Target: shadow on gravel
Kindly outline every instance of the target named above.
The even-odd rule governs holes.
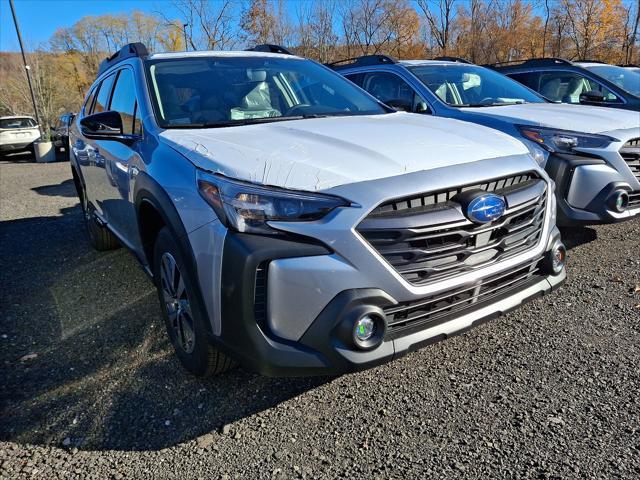
[[[60,217],[41,217],[0,223],[0,243],[4,252],[0,259],[0,282],[2,286],[0,328],[0,439],[21,443],[50,444],[87,449],[143,450],[160,449],[195,438],[236,420],[262,411],[326,382],[328,378],[270,379],[237,369],[217,378],[204,381],[193,378],[181,368],[165,335],[154,288],[131,254],[123,249],[105,253],[93,252],[85,239],[80,210],[77,206],[65,209]]]
[[[74,183],[72,179],[68,179],[59,184],[55,184],[51,185],[41,186],[31,189],[41,195],[52,196],[59,196],[72,198],[77,196]]]
[[[587,227],[562,227],[561,230],[562,241],[563,241],[568,250],[570,250],[581,245],[589,243],[597,240],[597,233],[595,229]]]

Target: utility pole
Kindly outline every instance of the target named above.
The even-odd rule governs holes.
[[[27,79],[32,101],[35,114],[37,122],[39,126],[42,135],[43,127],[41,123],[37,107],[30,74],[30,67],[27,63],[23,44],[20,30],[16,15],[15,8],[13,0],[9,0],[11,10],[18,39],[22,55],[23,62],[26,73]]]
[[[189,50],[187,40],[187,33],[186,29],[189,25],[190,24],[187,23],[183,24],[183,30],[185,47],[185,51],[187,51]]]

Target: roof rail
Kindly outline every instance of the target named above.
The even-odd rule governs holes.
[[[522,60],[515,60],[482,65],[488,67],[518,66],[543,66],[566,65],[572,65],[572,61],[560,58],[548,57],[546,58],[538,58]]]
[[[640,65],[638,64],[629,63],[627,64],[620,64],[617,66],[628,68],[640,68]]]
[[[344,59],[325,64],[327,66],[335,70],[336,70],[358,66],[366,66],[384,64],[396,64],[398,61],[393,57],[387,55],[377,54],[375,55],[366,55],[358,57]]]
[[[461,63],[469,64],[473,64],[473,62],[471,62],[465,59],[460,57],[450,56],[441,56],[433,58],[433,60],[440,61],[447,61]]]
[[[604,64],[608,64],[608,63],[603,61],[590,59],[582,59],[578,60],[574,60],[573,62],[578,63],[591,63]]]
[[[261,44],[250,48],[246,49],[246,51],[253,51],[260,52],[275,53],[289,55],[295,55],[291,51],[279,45],[271,44]]]
[[[146,47],[143,43],[135,42],[137,43],[131,43],[126,45],[112,55],[101,62],[98,71],[98,75],[102,74],[105,71],[112,66],[125,59],[133,57],[146,58],[149,54],[149,53]]]

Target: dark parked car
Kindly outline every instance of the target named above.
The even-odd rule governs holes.
[[[71,113],[65,113],[58,118],[55,125],[51,130],[51,139],[57,149],[64,148],[67,153],[69,150],[69,128],[76,114]]]
[[[595,61],[580,61],[572,62],[567,60],[555,58],[542,58],[523,61],[506,62],[487,66],[514,79],[538,92],[550,100],[566,103],[612,107],[636,111],[640,111],[640,72],[627,68]]]

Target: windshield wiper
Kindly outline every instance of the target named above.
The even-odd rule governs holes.
[[[514,102],[502,102],[488,103],[466,104],[450,104],[450,106],[461,108],[476,108],[489,107],[498,106],[519,105],[524,104],[529,102],[521,101]]]

